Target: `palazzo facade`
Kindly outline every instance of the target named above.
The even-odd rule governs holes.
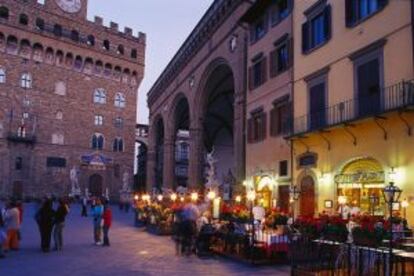
[[[48,195],[56,196],[90,194],[98,196],[105,195],[116,198],[123,186],[129,186],[133,183],[137,90],[143,77],[145,48],[145,34],[134,35],[130,28],[120,31],[117,23],[111,22],[109,27],[103,25],[103,19],[97,16],[93,22],[87,20],[87,0],[66,1],[62,0],[27,1],[0,0],[0,197],[37,198]]]

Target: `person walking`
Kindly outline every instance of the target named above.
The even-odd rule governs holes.
[[[41,247],[42,251],[46,253],[50,251],[50,247],[52,231],[55,217],[55,213],[52,206],[53,202],[49,199],[46,199],[43,203],[41,208],[40,208],[36,214],[35,218],[38,224],[39,229],[41,237]]]
[[[110,246],[109,235],[109,230],[112,224],[112,212],[108,203],[109,202],[107,202],[104,207],[103,220],[103,231],[104,237],[103,242],[103,246]]]
[[[7,235],[5,227],[5,225],[3,217],[3,211],[0,207],[0,259],[3,258],[5,258],[5,256],[3,248],[3,244],[6,240],[7,239]]]
[[[94,234],[94,241],[96,245],[102,245],[101,237],[102,235],[102,222],[103,224],[102,218],[104,210],[100,199],[98,199],[97,198],[95,207],[93,209],[92,214],[93,218]]]
[[[20,222],[19,211],[14,201],[10,202],[4,216],[4,221],[7,231],[7,237],[4,246],[4,250],[8,251],[9,250],[18,250],[19,248],[19,241],[18,234],[20,227]]]
[[[82,210],[81,215],[82,217],[86,217],[88,216],[87,213],[87,208],[88,200],[86,196],[85,195],[82,199]]]
[[[63,246],[63,229],[65,225],[65,221],[66,217],[69,212],[69,208],[64,199],[60,199],[58,209],[56,210],[55,219],[54,233],[55,250],[58,251],[62,250]]]

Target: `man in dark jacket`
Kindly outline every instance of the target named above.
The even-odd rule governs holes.
[[[35,218],[38,224],[41,237],[41,247],[42,251],[46,253],[50,251],[50,245],[55,213],[52,207],[53,203],[50,199],[45,199],[45,200],[42,205],[42,206],[36,214]]]
[[[55,246],[55,250],[60,251],[58,250],[62,250],[63,244],[63,229],[65,225],[65,221],[66,217],[69,212],[69,208],[64,199],[60,199],[59,201],[59,205],[55,215],[54,237]]]

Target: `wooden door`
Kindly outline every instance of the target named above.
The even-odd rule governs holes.
[[[103,195],[103,187],[102,189],[103,184],[103,180],[102,176],[98,175],[99,174],[95,174],[91,176],[89,180],[89,191],[92,196],[94,196],[99,197]]]
[[[315,213],[316,200],[315,199],[315,184],[313,178],[309,176],[307,176],[302,179],[301,183],[301,187],[300,208],[300,215],[306,217],[314,217]]]
[[[289,208],[290,204],[289,205],[290,196],[289,191],[290,187],[289,185],[285,185],[283,186],[279,186],[278,191],[279,196],[278,205],[279,206],[281,211],[285,213],[289,213],[290,212]]]

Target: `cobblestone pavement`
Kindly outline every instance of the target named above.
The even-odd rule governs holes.
[[[40,248],[40,239],[34,219],[34,205],[27,205],[25,209],[25,217],[23,222],[21,251],[15,252],[10,252],[6,259],[0,259],[0,276],[63,276],[67,275],[74,276],[85,275],[89,276],[100,275],[122,276],[135,275],[189,275],[193,276],[200,275],[289,275],[289,267],[274,266],[270,267],[255,267],[241,264],[218,258],[200,259],[194,256],[188,257],[181,257],[175,256],[175,248],[169,237],[159,237],[148,234],[132,226],[132,213],[127,214],[119,212],[117,208],[113,208],[114,214],[114,223],[110,233],[111,243],[111,248],[98,247],[92,244],[92,223],[91,218],[81,218],[79,206],[72,206],[71,211],[64,230],[65,245],[63,251],[59,252],[41,253]]]

